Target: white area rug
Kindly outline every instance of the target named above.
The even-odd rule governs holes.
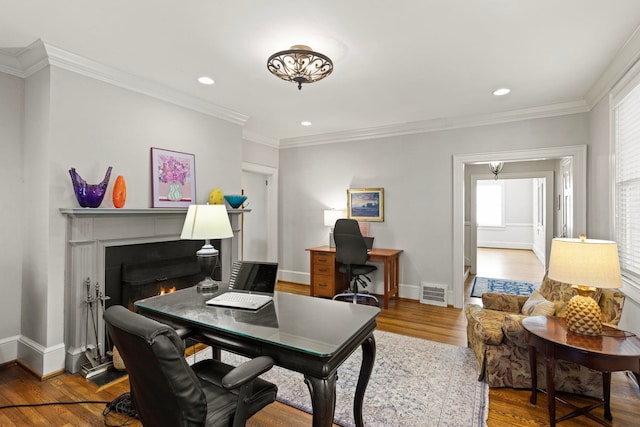
[[[488,388],[485,382],[478,382],[477,363],[471,349],[376,330],[377,352],[373,372],[365,394],[363,416],[366,427],[380,426],[479,427],[485,426],[488,412]],[[353,426],[353,401],[361,360],[361,351],[357,349],[338,370],[337,399],[334,422],[343,426]],[[309,392],[301,374],[275,367],[262,377],[278,385],[278,401],[311,413],[311,403]],[[236,366],[246,359],[223,351],[222,360]]]

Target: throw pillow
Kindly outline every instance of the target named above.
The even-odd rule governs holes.
[[[538,291],[534,291],[527,301],[524,304],[522,308],[522,314],[529,316],[534,316],[539,315],[552,316],[555,312],[555,307],[554,303],[544,298],[544,296]]]

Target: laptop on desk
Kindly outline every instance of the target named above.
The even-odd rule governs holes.
[[[367,252],[371,252],[371,251],[373,247],[374,238],[372,237],[362,237],[364,238],[367,250]]]
[[[206,301],[207,305],[253,310],[257,310],[272,301],[277,281],[277,263],[241,261],[233,264],[228,291]]]

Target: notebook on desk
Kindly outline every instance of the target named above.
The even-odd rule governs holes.
[[[277,263],[243,261],[234,263],[230,279],[229,290],[207,301],[206,304],[210,305],[253,310],[257,310],[272,301],[276,283],[277,283]]]

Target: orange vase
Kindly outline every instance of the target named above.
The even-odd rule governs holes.
[[[114,186],[113,191],[113,203],[114,207],[119,208],[124,207],[126,199],[126,184],[123,176],[117,176]]]

